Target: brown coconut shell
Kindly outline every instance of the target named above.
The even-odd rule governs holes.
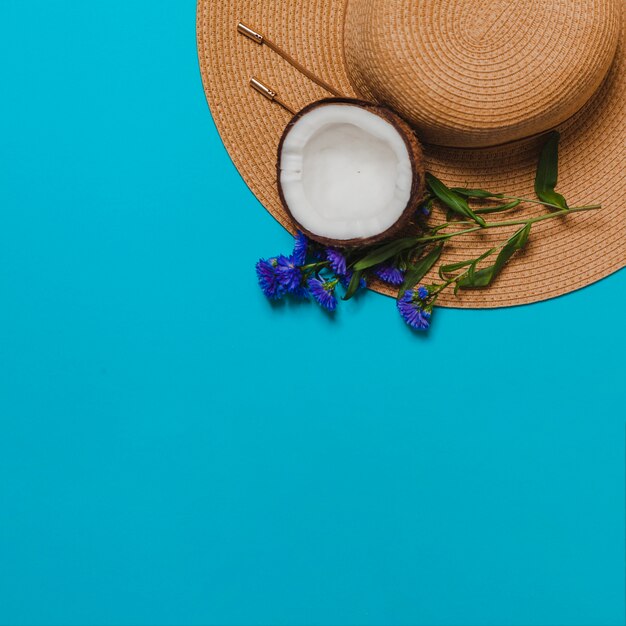
[[[346,98],[328,98],[311,103],[296,114],[285,128],[278,147],[277,168],[277,182],[280,199],[282,205],[296,227],[309,238],[326,246],[342,247],[369,246],[383,242],[398,235],[408,226],[425,197],[426,186],[425,165],[422,147],[410,125],[391,109],[362,100]],[[412,168],[413,178],[410,199],[402,214],[396,222],[384,232],[372,237],[347,240],[337,240],[321,236],[306,229],[295,219],[285,199],[281,183],[281,158],[284,142],[291,130],[298,120],[313,110],[331,104],[347,105],[360,107],[382,118],[394,126],[404,140],[407,148]]]

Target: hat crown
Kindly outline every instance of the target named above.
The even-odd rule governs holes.
[[[343,46],[349,77],[355,89],[364,97],[390,106],[411,122],[424,142],[455,147],[478,147],[502,144],[536,134],[557,126],[578,111],[595,93],[610,69],[619,40],[621,0],[412,0],[348,0]]]

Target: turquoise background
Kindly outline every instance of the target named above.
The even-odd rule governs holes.
[[[616,625],[625,623],[625,555],[624,272],[578,293],[533,307],[481,312],[440,310],[429,336],[414,336],[402,325],[391,300],[372,294],[347,304],[333,320],[313,306],[270,306],[258,292],[253,269],[257,257],[289,250],[290,239],[247,190],[221,145],[205,103],[196,60],[194,0],[1,1],[0,8],[0,613],[1,624],[448,625]]]

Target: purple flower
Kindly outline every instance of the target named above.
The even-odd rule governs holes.
[[[299,267],[297,267],[293,257],[292,256],[288,257],[281,255],[276,260],[277,265],[275,270],[279,281],[285,292],[291,294],[295,293],[302,285],[302,273]]]
[[[308,239],[302,232],[298,231],[295,239],[295,243],[294,247],[293,256],[294,261],[297,266],[302,266],[306,264],[306,259],[308,251],[309,243]]]
[[[266,297],[272,300],[277,300],[281,298],[285,295],[285,289],[279,278],[277,270],[278,260],[274,258],[267,260],[262,259],[256,264],[256,269],[259,285]]]
[[[418,290],[418,296],[422,301],[426,301],[429,295],[429,290],[425,287],[421,286]]]
[[[405,274],[403,271],[395,267],[391,266],[383,265],[385,266],[379,266],[376,271],[376,275],[382,280],[387,283],[393,286],[400,286],[404,282]]]
[[[295,290],[291,292],[291,295],[297,299],[306,300],[310,300],[310,293],[308,287],[305,285],[299,285]]]
[[[326,251],[326,255],[327,259],[330,263],[330,267],[336,275],[341,277],[346,276],[347,272],[347,262],[345,256],[341,252],[337,250],[329,247]]]
[[[338,280],[326,281],[322,279],[312,278],[308,280],[308,285],[311,294],[318,304],[328,311],[333,312],[337,306],[337,299],[335,295],[335,290]]]
[[[397,306],[401,316],[408,325],[414,329],[419,330],[426,330],[430,327],[431,313],[423,309],[424,303],[419,293],[409,289],[397,302]]]

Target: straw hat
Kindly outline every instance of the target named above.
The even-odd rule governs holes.
[[[198,49],[204,84],[212,115],[227,149],[246,182],[267,210],[292,233],[294,228],[279,199],[276,181],[276,151],[290,114],[249,87],[253,75],[278,92],[285,103],[295,110],[330,95],[275,52],[281,49],[344,96],[364,99],[390,106],[413,126],[423,145],[428,169],[450,186],[480,187],[533,199],[534,175],[543,132],[556,127],[561,133],[559,190],[572,205],[600,202],[604,209],[545,222],[534,231],[528,250],[510,264],[490,289],[445,295],[438,304],[455,307],[487,308],[535,302],[574,291],[626,266],[626,176],[624,170],[626,123],[624,114],[625,86],[622,0],[198,0]],[[474,238],[456,238],[445,260],[452,262],[477,256],[493,242],[501,242],[505,233],[489,231]],[[257,45],[236,31],[241,20],[263,35],[269,45]],[[274,253],[259,242],[259,255]],[[525,204],[526,214],[544,209]]]

